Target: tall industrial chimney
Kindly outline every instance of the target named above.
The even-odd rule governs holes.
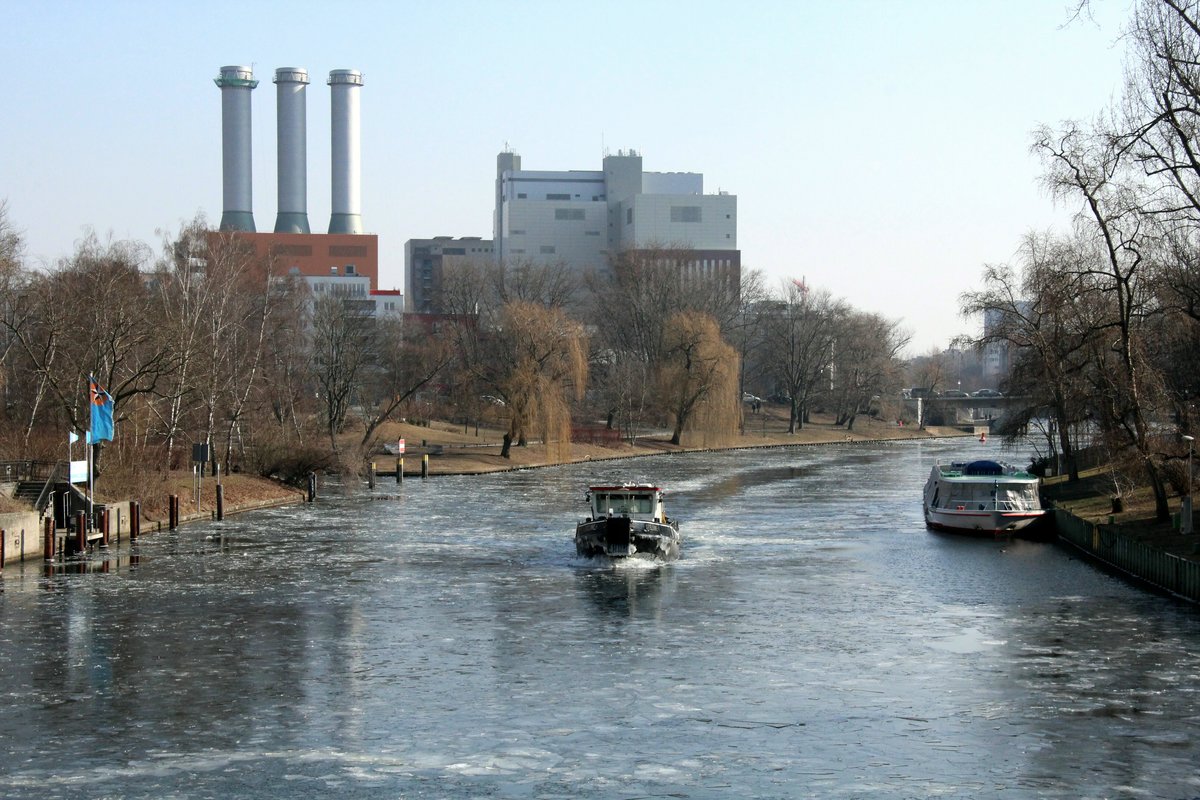
[[[329,234],[363,234],[361,219],[361,172],[359,91],[364,83],[360,71],[345,69],[331,71],[328,80],[331,90],[332,210],[329,228]]]
[[[274,81],[277,87],[277,155],[278,177],[278,211],[274,232],[310,234],[306,202],[307,185],[306,176],[306,87],[309,83],[307,70],[297,67],[276,68]]]
[[[253,79],[252,68],[245,66],[222,66],[219,77],[213,80],[222,92],[223,208],[220,230],[255,232],[252,210],[251,109],[251,92],[259,83]]]

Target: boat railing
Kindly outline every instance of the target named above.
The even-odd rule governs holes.
[[[952,500],[942,508],[961,511],[989,511],[1012,512],[1030,512],[1043,510],[1034,505],[1026,502],[1017,502],[1005,500],[997,501],[986,500],[982,501],[977,500],[971,501],[956,501]]]

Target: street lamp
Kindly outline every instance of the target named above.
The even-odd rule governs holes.
[[[1194,437],[1190,435],[1183,435],[1182,439],[1188,443],[1187,478],[1187,490],[1182,502],[1180,531],[1184,534],[1192,534],[1192,460]]]

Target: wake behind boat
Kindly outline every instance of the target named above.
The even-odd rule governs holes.
[[[652,485],[626,483],[619,486],[591,486],[586,495],[590,508],[590,516],[576,526],[575,541],[578,555],[587,557],[604,556],[611,558],[641,557],[662,561],[674,560],[680,553],[681,537],[678,530],[678,521],[667,517],[663,505],[663,489]]]
[[[927,527],[944,531],[983,534],[1016,533],[1047,514],[1040,501],[1039,490],[1040,479],[1009,464],[988,460],[935,465],[923,491],[924,514]]]

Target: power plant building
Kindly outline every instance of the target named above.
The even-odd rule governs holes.
[[[603,157],[602,170],[523,171],[519,154],[507,151],[497,155],[492,239],[440,237],[408,240],[405,253],[406,312],[443,313],[441,290],[444,271],[455,262],[476,260],[486,250],[494,261],[504,263],[563,264],[580,273],[607,270],[612,257],[621,252],[662,251],[689,278],[722,281],[736,288],[740,282],[741,255],[737,247],[737,197],[728,193],[704,194],[703,174],[644,172],[641,155],[629,150]]]
[[[269,265],[274,275],[303,276],[315,295],[331,294],[361,300],[363,305],[387,312],[399,312],[398,292],[378,292],[379,247],[377,235],[363,233],[361,210],[361,161],[359,95],[364,80],[357,70],[332,70],[328,80],[331,92],[331,214],[328,234],[310,233],[307,209],[307,135],[306,90],[309,82],[307,70],[299,67],[278,68],[275,72],[277,123],[278,210],[273,233],[255,233],[252,209],[250,93],[258,85],[249,66],[225,66],[215,81],[222,91],[223,211],[220,231],[229,232],[253,248],[259,262]]]
[[[704,194],[703,174],[644,172],[640,155],[632,150],[603,157],[602,171],[523,171],[519,154],[504,151],[497,156],[496,192],[493,225],[496,259],[503,261],[528,261],[536,263],[564,263],[581,270],[606,268],[611,254],[633,250],[667,249],[691,251],[690,258],[701,266],[706,263],[740,274],[740,252],[737,248],[737,196],[726,193]]]

